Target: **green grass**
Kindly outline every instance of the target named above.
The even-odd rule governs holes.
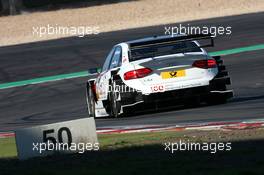
[[[107,150],[118,149],[126,147],[138,146],[150,144],[160,143],[161,140],[169,140],[180,136],[182,135],[178,132],[156,132],[154,133],[148,132],[144,133],[140,133],[120,134],[104,134],[98,135],[98,138],[100,142],[100,150]],[[4,139],[0,139],[0,158],[8,158],[16,157],[17,155],[16,147],[15,142],[15,138],[2,138]]]
[[[159,143],[166,140],[166,141],[174,139],[178,139],[182,137],[182,133],[178,132],[146,132],[142,133],[137,133],[117,134],[107,134],[99,135],[100,146],[102,150],[107,149],[117,149],[126,147],[139,146],[152,144]]]
[[[109,175],[124,174],[169,174],[212,175],[210,174],[219,175],[252,175],[263,174],[264,170],[264,143],[263,139],[247,140],[237,140],[232,143],[232,151],[226,152],[219,152],[215,154],[201,151],[186,151],[182,152],[178,151],[173,154],[164,150],[164,142],[176,142],[180,140],[178,139],[191,141],[195,142],[216,141],[220,139],[214,134],[208,137],[208,131],[202,132],[192,131],[191,133],[185,132],[166,132],[144,133],[122,134],[99,135],[100,147],[100,151],[94,152],[87,152],[83,154],[56,155],[43,158],[35,158],[24,161],[17,160],[15,150],[14,139],[0,139],[0,147],[2,159],[0,157],[0,175],[8,174],[31,175],[37,174],[42,175],[69,175],[76,174],[80,175],[95,174]],[[229,135],[223,132],[222,135]],[[237,135],[229,134],[235,137]],[[217,139],[212,140],[213,137]]]
[[[17,156],[15,141],[15,139],[13,138],[3,138],[1,139],[0,137],[0,158],[11,157],[13,157]]]

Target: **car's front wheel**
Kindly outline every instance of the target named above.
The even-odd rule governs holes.
[[[87,83],[86,90],[86,94],[87,108],[89,117],[95,117],[95,103],[94,92],[93,94],[91,86]]]
[[[108,99],[109,97],[110,114],[111,117],[115,117],[115,118],[119,117],[121,109],[121,103],[118,98],[120,94],[119,93],[117,88],[116,87],[116,82],[113,80],[111,80],[110,84],[111,90],[109,90],[109,94]]]

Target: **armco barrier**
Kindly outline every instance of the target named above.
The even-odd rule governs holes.
[[[10,12],[9,5],[9,1],[7,0],[0,0],[0,15],[8,15]]]
[[[15,15],[21,13],[21,11],[25,10],[29,9],[28,10],[44,6],[44,7],[50,5],[55,5],[56,8],[57,6],[57,5],[66,3],[75,2],[73,3],[80,2],[91,2],[94,4],[110,3],[115,2],[112,0],[113,1],[103,0],[0,0],[0,16],[3,15]],[[116,0],[118,2],[120,1]]]
[[[51,4],[60,4],[70,2],[86,1],[88,0],[21,0],[23,4],[26,8],[31,8],[38,7]]]
[[[70,2],[76,2],[73,0],[0,0],[0,15],[15,15],[20,13],[22,9],[39,7],[51,4],[56,4]]]
[[[15,15],[20,13],[23,7],[23,3],[22,0],[0,0],[0,15]]]

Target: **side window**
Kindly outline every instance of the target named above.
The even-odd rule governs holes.
[[[118,46],[115,50],[115,51],[112,58],[110,66],[110,69],[116,68],[116,67],[120,66],[121,62],[122,54],[122,50],[120,46]]]
[[[113,53],[115,49],[114,47],[110,52],[106,58],[106,59],[103,66],[102,71],[103,72],[107,70],[108,70],[109,66]]]
[[[110,65],[110,69],[115,68],[119,66],[120,66],[121,62],[122,50],[120,46],[118,46],[115,50],[114,55],[113,53],[112,59]]]

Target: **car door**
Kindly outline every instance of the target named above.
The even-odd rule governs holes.
[[[114,53],[115,49],[116,48],[112,48],[112,49],[107,56],[103,65],[102,70],[98,77],[97,76],[96,85],[96,95],[98,100],[104,100],[108,97],[106,95],[105,97],[106,90],[104,84],[104,82],[106,78],[106,76],[105,76],[109,68],[113,53]]]
[[[99,100],[106,100],[107,98],[109,87],[109,80],[111,77],[111,70],[113,70],[117,68],[118,67],[120,67],[121,63],[122,54],[122,50],[121,46],[117,46],[113,48],[113,49],[110,53],[106,60],[105,64],[104,64],[102,72],[100,75],[98,82],[99,88],[97,89],[100,89],[99,98]]]

